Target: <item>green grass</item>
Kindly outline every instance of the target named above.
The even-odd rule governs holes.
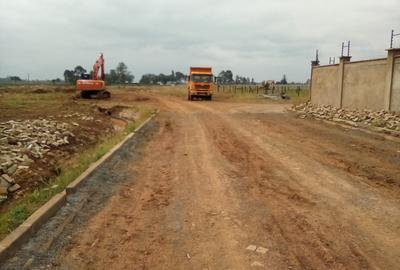
[[[302,103],[308,101],[309,97],[309,89],[302,89],[298,94],[296,89],[290,89],[286,90],[286,95],[291,98],[288,100],[274,100],[263,98],[264,90],[260,88],[258,94],[253,89],[253,92],[243,91],[243,93],[241,89],[237,89],[235,94],[234,90],[229,91],[226,87],[225,92],[222,92],[222,88],[220,88],[220,91],[215,93],[214,96],[216,100],[224,100],[229,101],[246,102],[255,101],[262,102],[260,101],[277,102],[292,103],[297,104]]]
[[[153,108],[149,107],[142,107],[140,113],[139,117],[140,121],[143,121],[150,117],[150,116],[156,112],[157,111]]]
[[[230,92],[232,93],[226,92],[215,92],[213,96],[214,99],[217,100],[226,101],[239,102],[260,101],[265,99],[262,96],[262,94],[250,93],[247,92],[243,93],[236,93]]]
[[[14,82],[0,83],[0,90],[3,88],[17,88],[24,87],[28,88],[39,87],[45,87],[43,86],[50,87],[68,87],[72,85],[69,83],[61,82],[57,83],[47,82],[36,82],[32,81],[30,82],[18,82],[16,83]]]
[[[44,107],[51,106],[62,105],[62,103],[71,99],[71,95],[67,95],[64,93],[44,93],[40,94],[30,93],[5,93],[0,98],[0,105],[2,109],[23,109],[27,108],[32,109],[39,109]]]
[[[156,92],[162,95],[180,97],[186,97],[187,95],[187,87],[185,83],[184,85],[170,86],[155,86]]]
[[[2,239],[13,230],[26,220],[31,214],[48,201],[56,194],[64,190],[68,184],[74,180],[86,170],[90,165],[98,160],[102,157],[114,146],[118,143],[121,142],[126,135],[134,131],[138,123],[129,122],[124,131],[107,137],[93,147],[88,149],[74,158],[72,164],[68,166],[57,168],[60,173],[57,177],[50,181],[47,186],[40,187],[28,194],[9,209],[0,214],[0,239]],[[140,113],[140,123],[154,113],[154,109],[148,108],[144,108]]]
[[[286,91],[286,94],[290,97],[291,103],[298,104],[303,103],[308,101],[310,96],[310,92],[309,89],[304,89],[299,92],[299,94],[295,89],[291,89]]]
[[[7,224],[8,227],[12,227],[14,228],[18,226],[29,216],[29,212],[26,206],[27,205],[20,205],[10,210],[9,217],[9,219],[3,224]]]

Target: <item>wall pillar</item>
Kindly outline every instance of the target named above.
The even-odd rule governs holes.
[[[315,67],[319,66],[320,60],[319,62],[318,58],[315,60],[311,61],[311,73],[310,78],[309,93],[310,91],[309,96],[309,101],[311,101],[312,97],[312,84],[314,68]]]
[[[346,63],[350,62],[351,58],[351,56],[342,56],[338,59],[340,59],[338,74],[338,89],[339,99],[339,103],[337,106],[337,107],[342,108],[343,102],[343,94],[344,76],[344,67]]]
[[[400,48],[390,48],[392,49],[387,49],[388,54],[387,59],[386,72],[386,76],[384,94],[385,95],[384,100],[384,109],[390,112],[391,108],[392,89],[393,83],[394,62],[396,56],[397,57],[400,56]]]

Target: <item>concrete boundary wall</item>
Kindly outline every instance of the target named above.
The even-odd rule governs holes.
[[[340,63],[335,65],[318,66],[318,62],[313,61],[311,73],[311,102],[315,104],[324,105],[331,105],[340,108],[381,110],[382,109],[390,111],[400,111],[400,49],[389,49],[387,58],[350,62],[351,57],[345,56],[340,58]]]
[[[394,63],[393,72],[391,98],[390,103],[391,101],[391,108],[397,108],[397,111],[399,111],[400,105],[400,56],[395,58]]]

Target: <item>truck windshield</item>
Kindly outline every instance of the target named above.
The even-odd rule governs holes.
[[[203,75],[195,74],[193,75],[192,76],[192,81],[195,82],[211,83],[213,80],[213,76],[211,75]]]

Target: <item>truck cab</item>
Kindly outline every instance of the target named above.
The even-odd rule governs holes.
[[[203,98],[211,101],[213,93],[215,89],[214,81],[214,77],[212,73],[212,67],[191,67],[190,69],[187,86],[188,94],[188,100],[192,100],[195,98]]]

